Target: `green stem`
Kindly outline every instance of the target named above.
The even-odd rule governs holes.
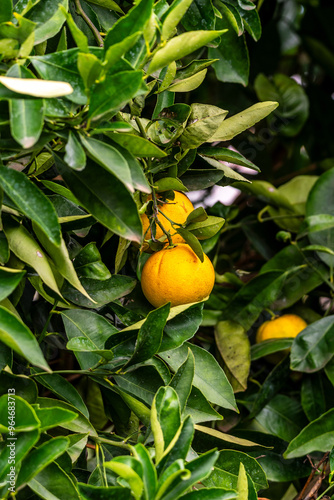
[[[330,490],[334,487],[334,483],[330,485],[318,498],[318,500],[319,500]]]
[[[102,36],[101,36],[99,31],[84,11],[81,5],[80,0],[74,0],[74,1],[76,8],[77,13],[82,17],[91,30],[99,46],[102,47],[104,46],[104,42]]]
[[[97,443],[102,443],[109,444],[109,445],[117,447],[131,451],[132,449],[131,445],[126,444],[124,441],[118,442],[120,441],[115,441],[105,438],[100,437],[90,436],[90,439],[94,440]]]
[[[40,335],[38,341],[40,345],[42,341],[43,341],[47,333],[47,329],[49,325],[52,315],[54,312],[58,302],[58,300],[55,300],[55,302],[50,312],[46,321],[43,329]]]
[[[56,370],[58,371],[46,372],[41,372],[29,375],[31,376],[29,377],[35,377],[48,375],[53,374],[75,374],[88,375],[92,375],[92,373],[95,375],[100,375],[105,377],[106,373],[105,372],[101,373],[97,372],[93,372],[90,370]]]

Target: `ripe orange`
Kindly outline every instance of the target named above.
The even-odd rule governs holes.
[[[181,224],[185,222],[187,217],[194,209],[193,205],[186,195],[178,191],[174,191],[175,196],[174,200],[166,200],[168,203],[159,204],[159,210],[165,214],[170,219],[174,222]],[[143,234],[145,235],[145,239],[150,239],[151,235],[149,230],[150,221],[145,213],[141,217],[143,228]],[[159,212],[158,219],[165,229],[173,234],[175,231],[172,227],[171,223]],[[172,238],[173,244],[182,243],[185,241],[179,234],[175,234]],[[158,225],[156,227],[156,238],[158,239],[162,237],[164,233]]]
[[[209,258],[205,254],[203,264],[188,244],[179,244],[171,248],[165,248],[151,255],[145,264],[142,272],[141,283],[143,292],[148,301],[156,308],[161,306],[169,302],[174,306],[200,301],[206,298],[211,292],[214,285],[215,278],[215,274],[213,266]]]
[[[295,337],[303,330],[307,327],[307,323],[299,316],[292,314],[286,314],[277,318],[264,322],[258,329],[256,335],[256,344],[269,339]],[[275,364],[279,362],[288,352],[290,350],[285,350],[266,356],[267,360]]]

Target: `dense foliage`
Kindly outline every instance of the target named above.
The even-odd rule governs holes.
[[[329,1],[305,0],[173,0],[142,0],[134,4],[109,0],[1,0],[0,21],[0,450],[0,497],[27,500],[132,499],[225,499],[256,500],[258,495],[275,500],[310,500],[330,495],[334,465],[334,322],[333,305],[334,223],[333,112],[334,45],[331,31],[334,10]],[[206,302],[154,309],[144,298],[140,284],[141,271],[150,254],[171,242],[170,231],[156,239],[159,208],[157,198],[172,201],[175,191],[203,190],[203,205],[211,188],[232,185],[241,191],[234,204],[195,209],[183,224],[171,224],[201,259],[207,252],[216,269],[216,285]],[[296,337],[255,342],[256,329],[273,316],[287,313],[299,314],[309,325]],[[141,217],[145,212],[150,220],[150,230],[143,235]]]

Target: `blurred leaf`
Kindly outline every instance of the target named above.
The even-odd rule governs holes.
[[[84,151],[79,141],[74,133],[70,129],[69,133],[69,137],[65,149],[66,153],[64,157],[64,160],[68,166],[75,169],[80,171],[84,169],[86,165],[86,156]]]
[[[267,488],[268,486],[265,474],[262,468],[256,460],[250,456],[244,453],[232,450],[224,450],[219,453],[218,459],[214,467],[214,470],[204,483],[206,487],[222,487],[228,489],[236,489],[237,487],[240,462],[244,465],[245,471],[249,474],[253,481],[257,490]]]
[[[267,116],[278,106],[278,102],[272,102],[268,101],[264,102],[258,103],[227,119],[222,123],[214,135],[211,137],[209,142],[222,141],[230,140],[242,132],[250,128]]]
[[[3,231],[1,229],[0,234],[0,264],[3,265],[4,265],[8,262],[10,254],[9,249],[8,242]],[[1,194],[0,197],[1,199]]]
[[[0,302],[7,297],[13,292],[20,282],[25,274],[25,271],[21,271],[4,267],[0,267]]]
[[[212,3],[210,0],[206,0],[203,2],[199,0],[194,0],[190,5],[187,11],[182,19],[182,24],[186,29],[188,31],[200,29],[209,30],[215,29],[216,18]]]
[[[320,177],[314,185],[309,195],[306,205],[306,214],[307,218],[311,216],[330,215],[334,215],[334,204],[331,195],[334,185],[334,169],[332,168],[320,176]],[[334,228],[316,232],[311,232],[309,239],[312,244],[320,245],[328,247],[332,249],[334,245]],[[323,262],[324,262],[329,266],[333,266],[334,260],[333,256],[322,252],[317,253]]]
[[[275,112],[275,116],[269,118],[269,124],[279,120],[279,132],[287,137],[294,136],[300,131],[308,117],[309,109],[309,102],[305,91],[302,86],[297,83],[291,78],[283,74],[278,73],[273,76],[272,82],[261,73],[256,77],[255,84],[255,90],[259,99],[263,101],[277,101],[279,104],[279,109]]]
[[[218,181],[220,185],[227,185],[237,181],[250,183],[252,181],[250,181],[236,171],[229,167],[223,163],[212,158],[201,156],[201,158],[212,166],[218,169],[218,170],[222,170],[224,174],[224,178],[222,181]],[[226,184],[225,177],[227,181],[227,183]]]
[[[45,359],[36,339],[27,326],[23,323],[12,313],[0,305],[0,340],[9,347],[21,356],[28,360],[32,364],[40,367],[46,371],[50,372],[51,371]]]
[[[334,424],[334,409],[331,409],[309,424],[301,431],[299,435],[292,440],[284,454],[284,458],[292,458],[306,455],[315,451],[326,452],[330,450],[334,444],[333,426]]]
[[[249,440],[234,436],[230,434],[224,433],[213,428],[199,425],[195,425],[195,429],[205,434],[215,437],[215,438],[226,442],[231,443],[236,446],[248,447],[261,446],[259,444]]]
[[[0,185],[22,213],[35,222],[45,233],[55,245],[60,245],[61,240],[60,227],[56,213],[51,203],[38,187],[28,179],[26,175],[13,169],[0,167]]]
[[[147,70],[147,74],[149,75],[162,68],[168,65],[175,60],[179,60],[212,41],[219,36],[225,33],[226,30],[218,31],[203,31],[202,30],[184,33],[168,41],[164,47],[159,49],[155,54],[152,59]]]
[[[293,338],[284,338],[280,339],[271,339],[263,341],[257,344],[252,345],[251,350],[251,360],[253,361],[259,359],[275,352],[283,351],[291,347],[293,342]]]
[[[162,29],[162,39],[167,40],[173,34],[174,30],[185,14],[189,8],[193,0],[182,0],[178,2],[173,2],[169,8],[164,16],[163,20]]]
[[[25,78],[1,76],[0,81],[5,87],[19,94],[22,94],[40,98],[52,98],[66,96],[72,93],[73,89],[69,83],[60,81],[50,81],[33,78]],[[41,102],[39,99],[35,100],[26,99],[25,101],[28,107],[31,106],[32,111],[34,111],[33,103],[37,101],[41,107]],[[20,109],[24,111],[24,107],[21,102],[20,107],[15,108],[19,111]],[[43,117],[43,111],[41,108],[40,112],[42,119]],[[19,98],[18,101],[22,101]],[[37,112],[35,116],[38,116]],[[31,123],[27,124],[31,126]]]
[[[216,325],[215,332],[215,338],[218,349],[227,367],[233,378],[230,381],[233,387],[234,378],[243,390],[246,390],[251,361],[250,356],[250,343],[245,331],[242,326],[232,321],[221,321]]]
[[[323,368],[334,355],[334,338],[333,334],[334,330],[334,316],[328,316],[317,321],[308,326],[294,339],[291,350],[291,368],[300,371],[310,373],[315,372]]]
[[[13,13],[13,9],[12,0],[4,0],[2,4],[2,7],[0,15],[0,23],[7,22],[11,21]]]
[[[218,80],[225,82],[232,82],[241,84],[245,86],[248,84],[249,68],[249,58],[248,51],[244,35],[239,36],[234,30],[228,14],[230,10],[220,1],[219,8],[223,15],[222,19],[217,19],[216,24],[217,28],[228,31],[222,38],[221,42],[217,48],[209,48],[208,54],[209,58],[218,59],[213,65]]]
[[[78,485],[80,493],[82,500],[132,500],[133,498],[130,489],[122,486],[97,487],[93,485],[81,483],[79,481]]]
[[[195,359],[195,371],[193,385],[201,390],[203,394],[210,402],[232,410],[236,409],[234,395],[231,387],[223,371],[213,356],[205,350],[195,345],[186,343],[177,349],[160,353],[160,357],[175,371],[183,364],[187,357],[188,353],[188,346],[191,350]]]

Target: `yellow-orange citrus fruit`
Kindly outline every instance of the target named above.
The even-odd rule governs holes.
[[[296,337],[301,331],[307,327],[307,323],[300,317],[296,315],[292,314],[286,314],[272,320],[267,321],[262,324],[257,331],[256,338],[256,343],[262,342],[262,341],[275,338],[279,338]]]
[[[148,301],[156,308],[161,306],[169,302],[174,306],[200,301],[206,298],[211,292],[214,285],[215,278],[215,274],[213,266],[209,258],[205,254],[203,264],[188,244],[181,244],[171,248],[165,248],[151,255],[146,262],[143,268],[141,282],[143,292]]]
[[[166,200],[168,203],[159,204],[159,210],[165,214],[168,218],[177,223],[182,224],[186,221],[187,217],[194,209],[193,205],[186,195],[178,191],[174,191],[175,196],[174,200]],[[141,217],[143,228],[143,234],[145,235],[145,239],[150,239],[151,235],[149,229],[150,221],[145,213]],[[172,227],[170,222],[160,213],[158,215],[158,219],[166,230],[171,232],[172,235],[175,231]],[[172,238],[173,244],[182,243],[185,241],[179,234],[175,234]],[[158,239],[162,237],[164,233],[158,225],[156,227],[156,238]]]
[[[265,322],[258,328],[256,335],[256,344],[269,339],[295,337],[303,330],[307,327],[307,323],[299,316],[292,314],[286,314],[282,316]],[[266,356],[266,359],[273,364],[279,363],[289,351],[289,348]]]

